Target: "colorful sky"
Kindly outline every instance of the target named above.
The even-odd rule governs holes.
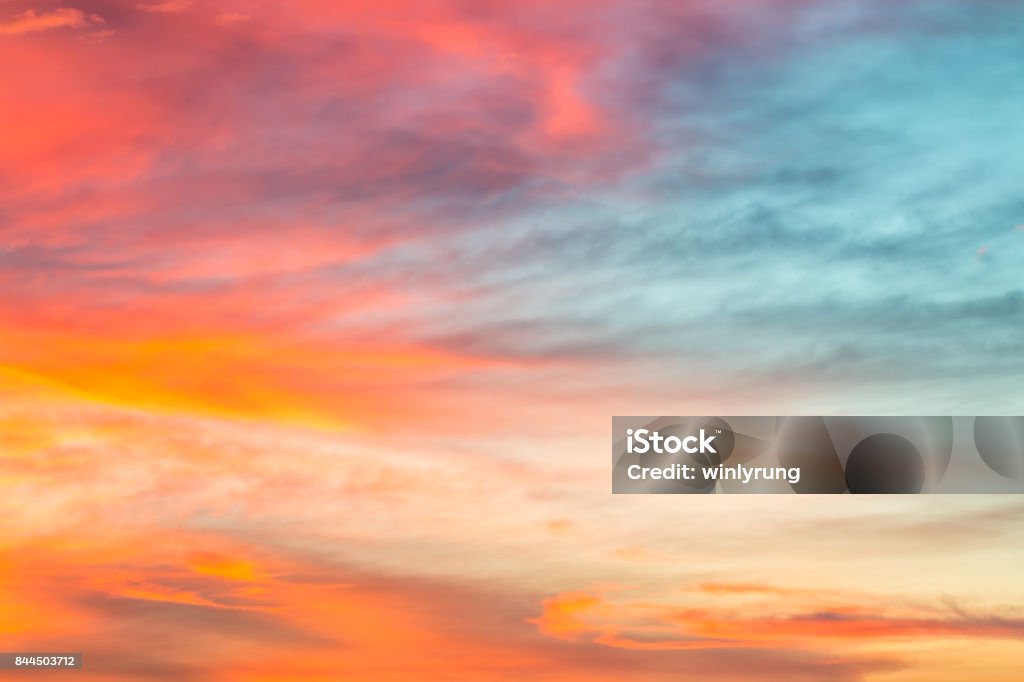
[[[1019,681],[1024,660],[1024,503],[1013,497],[844,498],[611,496],[608,442],[611,414],[1022,414],[1024,366],[1024,2],[797,0],[223,0],[0,0],[0,650],[83,651],[83,682],[146,680],[676,681]]]

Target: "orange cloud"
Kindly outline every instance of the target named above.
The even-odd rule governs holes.
[[[598,649],[592,659],[577,656],[569,645],[552,645],[536,637],[516,617],[516,599],[443,582],[373,576],[348,567],[320,562],[314,556],[271,552],[214,535],[166,531],[155,545],[130,536],[107,537],[100,545],[81,536],[76,544],[55,542],[21,545],[0,552],[5,609],[0,612],[0,629],[6,645],[27,650],[55,640],[72,641],[89,657],[83,680],[101,680],[120,675],[153,679],[275,680],[328,680],[343,677],[386,680],[512,681],[527,678],[550,681],[614,680],[635,661]],[[138,641],[160,641],[160,647],[138,647]],[[236,570],[240,562],[259,571]]]
[[[0,35],[14,36],[68,27],[79,27],[84,26],[88,23],[85,15],[82,11],[71,8],[59,8],[49,12],[37,13],[33,10],[28,10],[5,21],[0,21]]]
[[[714,595],[765,594],[780,597],[773,608],[785,614],[776,616],[751,616],[732,605],[715,607],[676,609],[668,602],[642,601],[622,595],[611,596],[602,588],[562,593],[541,602],[541,616],[533,620],[542,634],[557,638],[589,641],[601,645],[643,651],[737,649],[778,647],[814,649],[821,646],[821,640],[876,641],[888,639],[921,640],[931,641],[949,638],[986,639],[1017,639],[1024,635],[1024,619],[1012,616],[979,616],[960,611],[946,613],[924,607],[910,612],[887,613],[851,606],[824,606],[811,611],[794,611],[793,590],[768,586],[711,584],[698,586],[697,590]],[[870,603],[885,603],[884,599],[874,597]]]
[[[542,614],[534,621],[541,633],[558,638],[574,639],[581,635],[592,631],[587,619],[593,612],[603,606],[601,595],[589,592],[567,592],[542,601]]]
[[[251,333],[149,335],[119,339],[111,334],[104,336],[11,329],[0,359],[0,368],[7,372],[61,388],[65,393],[107,404],[164,411],[279,421],[346,430],[371,428],[394,419],[431,413],[406,386],[413,378],[423,381],[470,372],[501,369],[502,361],[460,356],[426,347],[396,345],[375,347],[370,343],[350,342],[347,346],[286,339]]]
[[[189,556],[191,569],[200,574],[217,577],[238,582],[254,582],[258,580],[258,571],[252,562],[244,559],[211,552],[198,552]]]
[[[161,13],[166,14],[179,13],[188,10],[195,4],[195,0],[162,0],[158,2],[144,3],[140,3],[135,6],[144,12],[153,13]]]
[[[446,580],[373,574],[308,552],[289,552],[238,541],[230,536],[163,528],[160,543],[145,542],[153,533],[41,538],[0,549],[0,593],[6,609],[0,610],[0,630],[7,646],[28,650],[72,641],[89,661],[81,679],[93,682],[121,677],[141,679],[280,680],[326,681],[336,679],[471,681],[611,682],[626,677],[644,682],[664,682],[665,670],[684,668],[703,679],[738,680],[809,679],[862,680],[867,673],[891,669],[892,664],[879,660],[788,658],[769,653],[731,652],[728,658],[704,658],[700,651],[661,651],[656,655],[677,657],[670,661],[653,658],[651,652],[582,641],[564,641],[537,634],[522,616],[531,595],[464,580]],[[592,608],[590,594],[564,598],[557,609],[566,617]],[[139,647],[141,641],[160,641],[159,647]]]
[[[714,595],[755,595],[792,596],[802,594],[806,595],[806,591],[753,583],[741,583],[710,582],[697,585],[690,589]]]
[[[966,614],[933,617],[878,614],[868,612],[854,613],[838,608],[826,608],[820,611],[773,618],[740,618],[711,614],[701,611],[690,611],[673,614],[672,619],[688,632],[707,637],[728,637],[748,643],[793,640],[811,641],[826,638],[875,640],[888,638],[917,639],[973,638],[984,639],[1017,639],[1024,636],[1024,619],[1008,617],[982,617]]]

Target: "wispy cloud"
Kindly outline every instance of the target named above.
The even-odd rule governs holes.
[[[683,412],[1019,413],[1024,370],[1020,177],[1022,6],[960,2],[582,0],[209,3],[132,1],[3,13],[0,80],[0,514],[4,521],[0,630],[35,645],[81,641],[122,678],[215,679],[216,652],[258,662],[270,679],[412,679],[663,680],[684,670],[710,680],[861,680],[871,676],[983,679],[978,660],[1014,660],[1019,614],[989,606],[1020,604],[1021,509],[991,498],[856,501],[727,499],[707,527],[679,522],[708,516],[701,500],[608,498],[603,452],[609,414]],[[134,659],[123,649],[142,634],[169,647]],[[630,592],[578,589],[600,580],[643,587]],[[967,654],[950,661],[934,644],[954,638]],[[930,608],[937,595],[949,595],[966,610]],[[398,642],[423,656],[394,656]],[[985,244],[984,268],[971,258]]]
[[[135,6],[144,12],[153,13],[172,14],[187,11],[195,5],[195,0],[161,0],[156,2],[140,3]]]
[[[563,593],[542,601],[542,613],[533,621],[543,634],[562,639],[590,641],[601,645],[647,651],[740,649],[788,647],[813,650],[821,648],[823,640],[861,640],[877,642],[887,639],[924,640],[948,638],[1019,639],[1024,632],[1024,619],[1014,615],[975,615],[960,609],[936,609],[932,607],[904,607],[902,612],[894,609],[883,611],[856,605],[851,597],[842,605],[828,605],[829,596],[772,587],[747,585],[739,589],[700,589],[715,596],[766,595],[773,597],[772,603],[757,602],[756,612],[774,611],[777,615],[751,615],[753,608],[728,601],[702,608],[686,608],[673,605],[673,595],[661,595],[660,599],[635,595],[632,590],[594,589]],[[886,603],[886,599],[877,595],[865,600],[872,604]]]
[[[27,10],[6,20],[0,20],[0,35],[13,36],[46,31],[62,28],[75,28],[87,25],[88,21],[84,13],[78,9],[68,8],[58,8],[51,11],[38,13],[33,10]]]

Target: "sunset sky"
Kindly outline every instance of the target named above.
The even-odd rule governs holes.
[[[608,458],[612,414],[1024,414],[1024,2],[794,0],[0,0],[0,650],[83,652],[86,670],[31,679],[252,681],[581,682],[753,681],[1006,682],[1021,680],[1024,663],[1024,504],[1019,497],[612,496]]]

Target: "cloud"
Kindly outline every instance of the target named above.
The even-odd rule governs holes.
[[[685,671],[702,680],[860,680],[885,671],[911,678],[985,678],[980,662],[1010,660],[1019,614],[985,607],[1016,602],[1021,513],[983,497],[947,501],[938,515],[931,500],[872,501],[868,509],[821,500],[723,499],[722,523],[681,529],[680,522],[703,517],[702,501],[637,496],[609,506],[602,451],[609,414],[678,412],[1017,413],[1022,369],[1019,224],[1020,88],[1021,7],[957,2],[662,1],[264,2],[249,21],[184,2],[105,5],[103,31],[0,41],[1,80],[0,161],[0,439],[9,562],[0,562],[0,630],[33,644],[84,642],[114,676],[202,679],[220,653],[257,658],[268,678],[421,679],[664,680]],[[122,647],[142,633],[169,648],[134,660]],[[606,593],[577,587],[602,578],[644,589]],[[928,608],[936,594],[952,594],[964,610]],[[980,243],[991,247],[983,269],[969,258]],[[19,32],[51,14],[19,15]],[[941,658],[953,636],[966,654]],[[144,9],[182,10],[167,22]],[[66,9],[48,21],[83,21]],[[396,642],[421,655],[395,658]]]
[[[695,585],[692,589],[710,594],[726,596],[733,595],[739,596],[746,595],[772,595],[782,597],[800,595],[802,591],[789,588],[753,583],[708,582]]]
[[[893,660],[826,657],[786,651],[733,651],[724,657],[705,652],[661,652],[670,662],[628,648],[560,641],[537,635],[525,619],[530,594],[493,589],[468,581],[377,575],[343,563],[327,562],[308,552],[255,547],[228,535],[179,531],[168,531],[159,547],[128,536],[108,537],[99,545],[90,545],[81,537],[76,545],[58,549],[53,543],[21,545],[4,553],[3,584],[18,591],[6,596],[0,626],[14,645],[49,645],[61,639],[74,639],[89,658],[89,674],[96,676],[146,676],[152,680],[241,675],[257,666],[268,675],[293,679],[322,679],[340,674],[377,679],[513,680],[612,681],[627,674],[636,680],[662,681],[666,667],[683,667],[705,679],[732,682],[745,679],[813,679],[862,680],[866,674],[897,668]],[[203,565],[246,561],[260,569],[243,577],[205,572]],[[18,611],[23,603],[35,603],[37,618],[23,619]],[[159,640],[162,646],[138,651],[131,642]],[[396,659],[392,652],[399,643],[409,655]]]
[[[683,373],[729,358],[747,359],[719,377],[724,388],[741,386],[745,376],[874,378],[975,373],[946,352],[905,354],[917,335],[860,322],[868,310],[884,311],[898,296],[919,308],[940,307],[972,291],[947,292],[941,272],[974,277],[964,257],[982,237],[967,234],[972,224],[1000,224],[1019,209],[972,184],[956,193],[944,191],[951,175],[911,172],[904,159],[930,157],[937,145],[909,138],[907,129],[871,112],[891,110],[898,121],[904,89],[888,89],[828,41],[848,27],[850,44],[870,43],[872,59],[905,61],[870,42],[892,40],[861,12],[842,12],[787,2],[770,23],[751,2],[715,9],[700,3],[656,3],[645,13],[618,2],[555,21],[541,2],[489,13],[441,2],[418,9],[416,28],[392,20],[401,10],[392,2],[364,9],[291,5],[237,26],[237,39],[226,40],[210,14],[190,13],[195,50],[181,55],[171,34],[154,24],[114,22],[120,50],[139,51],[141,61],[124,60],[84,45],[69,47],[61,62],[91,64],[74,82],[50,83],[57,101],[42,102],[12,73],[4,87],[29,93],[4,113],[4,125],[22,134],[3,143],[5,166],[20,168],[18,179],[3,184],[7,239],[76,249],[78,263],[127,262],[122,272],[62,273],[58,278],[19,278],[20,294],[45,307],[58,284],[109,311],[120,305],[117,291],[190,286],[200,299],[214,287],[248,290],[275,301],[308,299],[306,291],[368,287],[402,303],[379,314],[376,333],[445,352],[534,367],[604,364],[609,374],[645,373],[644,362],[663,362]],[[961,63],[928,41],[927,26],[968,43],[992,28],[983,22],[957,23],[919,8],[894,12],[894,26],[944,62]],[[987,280],[974,282],[976,299],[998,296],[1017,245],[993,242]],[[329,325],[341,335],[367,319],[359,309],[322,323],[313,308],[282,332],[302,338]],[[803,66],[816,54],[850,77],[851,88],[825,96],[830,84]],[[909,66],[890,71],[930,100],[947,91]],[[751,347],[754,312],[777,309],[773,342]],[[952,174],[977,161],[977,144],[943,157]],[[943,117],[954,139],[970,139],[969,117]],[[835,329],[804,325],[816,311],[837,319]],[[968,80],[978,102],[993,89],[991,80]],[[1004,374],[1011,355],[994,353],[985,361]],[[985,58],[1003,64],[1000,44],[985,43]],[[920,322],[936,334],[956,334],[935,320]],[[317,228],[294,224],[293,215],[316,216]],[[803,336],[785,335],[786,324],[803,324]],[[262,253],[286,259],[276,273]],[[308,248],[283,249],[291,233]],[[887,169],[888,181],[864,172],[867,167]],[[885,269],[887,288],[867,273]],[[19,59],[55,59],[35,50]],[[679,383],[665,371],[664,390]],[[794,272],[821,285],[806,287]],[[34,261],[21,249],[22,269]]]
[[[234,24],[243,23],[251,20],[252,16],[248,13],[233,11],[226,11],[218,14],[216,17],[215,21],[220,24],[226,26]]]
[[[135,6],[143,12],[151,13],[168,14],[180,13],[188,10],[195,4],[195,0],[161,0],[160,2],[140,3]]]
[[[14,36],[46,31],[61,28],[78,28],[88,24],[88,20],[82,11],[71,8],[59,8],[49,12],[37,13],[33,10],[28,10],[7,20],[0,21],[0,35]]]
[[[959,609],[940,612],[934,608],[922,607],[902,613],[885,613],[861,606],[830,606],[804,611],[805,604],[823,601],[822,597],[805,592],[782,589],[770,585],[703,586],[697,589],[719,599],[718,605],[699,608],[676,608],[671,599],[649,600],[632,596],[628,590],[596,589],[562,593],[543,601],[541,614],[533,621],[541,633],[551,637],[573,641],[588,641],[605,646],[648,651],[673,651],[774,648],[820,649],[827,640],[862,640],[876,642],[890,638],[923,640],[953,638],[1013,640],[1024,634],[1024,619],[1014,616],[978,615]],[[757,611],[780,610],[780,616],[753,616],[748,608],[740,610],[722,597],[744,596],[774,596],[773,605],[758,604]],[[867,601],[874,604],[884,603],[883,599],[875,597]]]

